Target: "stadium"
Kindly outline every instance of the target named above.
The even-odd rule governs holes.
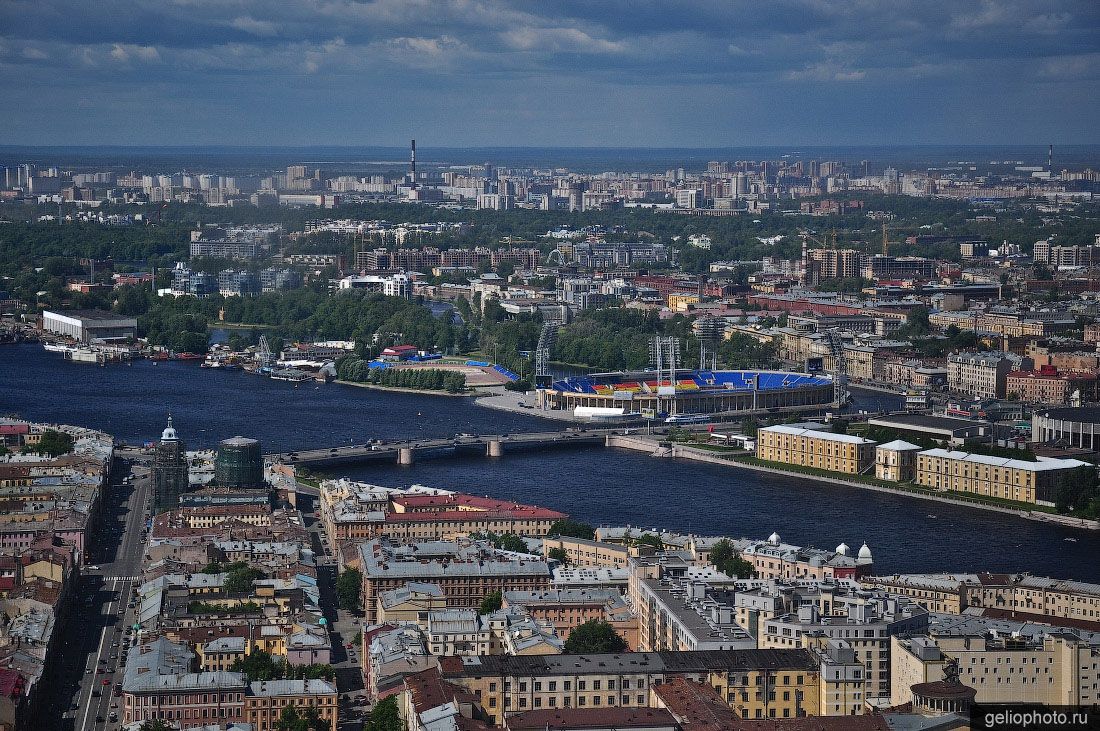
[[[577,416],[647,415],[651,418],[664,416],[687,418],[691,415],[733,413],[775,409],[828,407],[834,401],[834,380],[825,376],[779,371],[742,371],[676,370],[674,385],[667,377],[658,382],[655,371],[626,372],[594,374],[555,380],[542,396],[546,408],[578,410]]]

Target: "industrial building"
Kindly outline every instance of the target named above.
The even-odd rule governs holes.
[[[42,316],[42,329],[46,332],[68,337],[86,345],[96,341],[135,339],[137,332],[137,318],[118,315],[112,312],[97,310],[80,310],[58,311],[45,310]]]
[[[1032,441],[1037,443],[1096,451],[1100,450],[1100,440],[1096,437],[1100,429],[1100,407],[1088,406],[1086,407],[1070,407],[1052,408],[1035,411],[1032,417]]]

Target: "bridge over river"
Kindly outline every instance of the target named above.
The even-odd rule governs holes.
[[[266,455],[268,459],[290,465],[316,468],[384,461],[407,465],[421,458],[435,458],[481,454],[490,457],[500,457],[511,451],[604,446],[608,435],[645,431],[619,428],[575,429],[558,431],[489,435],[460,434],[450,438],[443,438],[389,441],[374,441],[370,443],[328,448],[313,449]],[[652,433],[663,433],[665,428],[653,428]]]

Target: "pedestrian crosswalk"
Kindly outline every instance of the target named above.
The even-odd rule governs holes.
[[[115,581],[119,582],[126,581],[132,582],[141,580],[139,576],[105,576],[104,579],[106,581]]]

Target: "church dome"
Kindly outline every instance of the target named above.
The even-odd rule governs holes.
[[[167,426],[162,433],[161,441],[178,441],[177,433],[173,427],[171,414],[170,416],[169,414]]]
[[[836,554],[845,555],[845,556],[849,555],[850,548],[847,544],[843,542],[837,546],[835,550]]]
[[[872,560],[872,553],[865,541],[859,550],[858,555],[858,559],[868,560],[868,561]]]
[[[768,542],[774,545],[780,545],[781,539],[777,532],[773,532],[768,538]]]

